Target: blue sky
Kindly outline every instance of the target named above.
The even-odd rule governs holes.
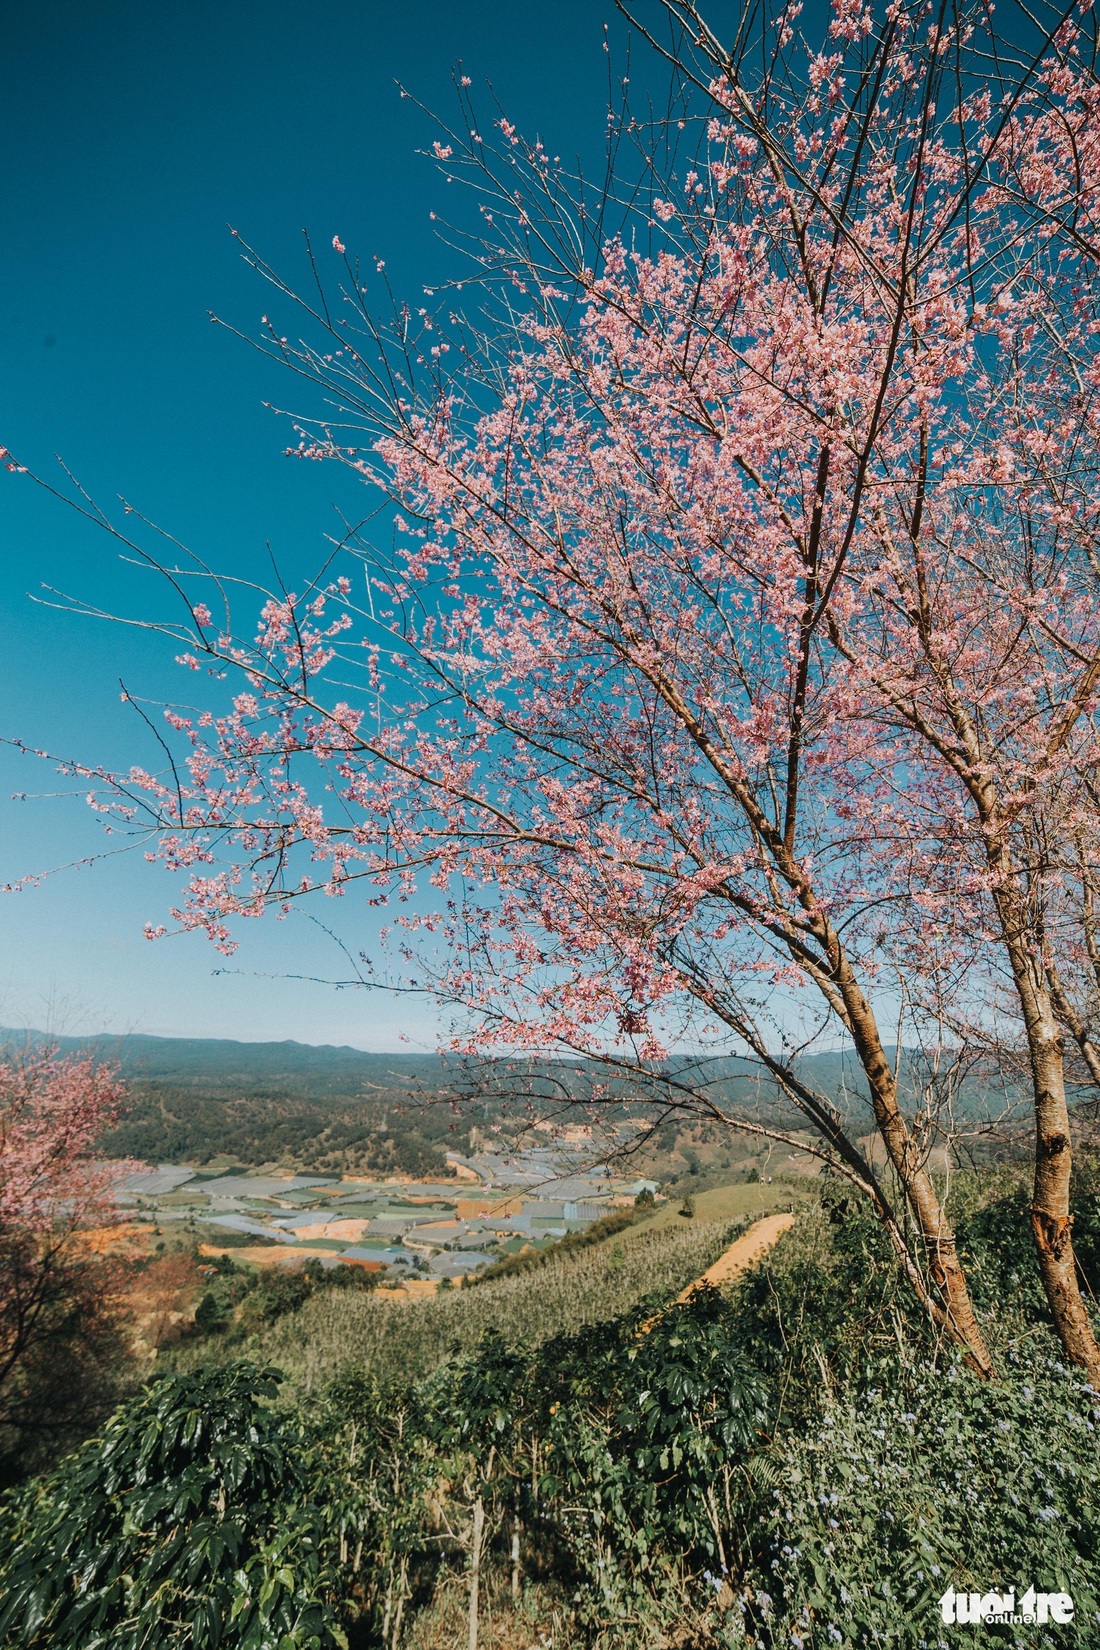
[[[428,219],[445,185],[416,151],[434,136],[430,122],[393,85],[398,79],[427,104],[450,114],[454,63],[477,82],[488,76],[511,118],[564,153],[599,148],[607,102],[602,22],[614,22],[613,0],[550,0],[536,9],[496,0],[448,6],[437,0],[338,0],[318,9],[265,0],[168,4],[41,0],[7,12],[0,89],[5,162],[0,273],[0,441],[34,470],[47,474],[57,452],[91,495],[107,504],[120,495],[224,569],[257,567],[267,539],[287,567],[312,564],[345,484],[328,470],[283,459],[287,431],[262,406],[289,393],[281,373],[207,318],[210,310],[250,334],[270,300],[228,233],[230,223],[275,266],[298,278],[304,225],[326,247],[335,233],[359,253],[384,257],[394,286],[411,296],[455,265]],[[0,903],[0,1024],[52,1024],[59,1032],[112,1031],[344,1042],[379,1050],[431,1043],[431,1019],[408,1000],[332,990],[281,976],[333,972],[330,945],[307,921],[253,926],[228,975],[205,941],[194,935],[146,943],[141,924],[162,919],[176,885],[132,855],[59,874]],[[106,766],[146,758],[118,688],[169,697],[179,680],[162,641],[35,604],[48,586],[133,617],[156,610],[156,587],[119,558],[118,547],[22,477],[0,475],[0,734]],[[44,764],[0,750],[0,883],[82,858],[104,846],[95,818],[68,790]]]

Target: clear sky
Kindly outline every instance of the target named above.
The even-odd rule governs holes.
[[[417,151],[435,131],[393,82],[449,115],[455,62],[477,82],[488,76],[511,118],[564,153],[598,150],[607,107],[602,22],[614,22],[613,0],[545,0],[538,8],[503,0],[331,0],[321,8],[269,1],[36,0],[6,9],[0,87],[5,176],[0,211],[0,442],[38,472],[58,453],[91,496],[108,503],[120,494],[221,568],[256,566],[268,539],[287,567],[312,564],[345,484],[329,470],[283,459],[287,432],[262,405],[288,398],[286,378],[206,316],[211,310],[251,334],[269,300],[228,233],[230,223],[278,268],[299,277],[303,225],[326,247],[335,233],[360,254],[385,257],[394,286],[412,297],[454,264],[428,219],[445,185]],[[337,960],[307,919],[252,926],[230,972],[199,935],[145,942],[141,924],[162,919],[176,886],[132,855],[55,875],[35,889],[0,898],[0,1024],[260,1039],[287,1037],[389,1050],[432,1042],[430,1019],[404,1000],[340,991],[283,977],[332,973]],[[156,592],[120,560],[117,546],[22,478],[0,474],[0,734],[107,766],[139,760],[133,716],[120,702],[119,678],[132,690],[170,698],[179,681],[162,641],[34,604],[47,586],[133,616],[153,610]],[[104,846],[95,818],[78,799],[40,794],[72,789],[40,762],[0,751],[0,883],[80,858]],[[370,944],[368,929],[345,926],[359,944]]]

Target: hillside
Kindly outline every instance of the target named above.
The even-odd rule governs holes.
[[[324,1650],[440,1650],[473,1641],[485,1650],[576,1650],[821,1650],[880,1641],[911,1650],[934,1641],[942,1590],[980,1575],[1039,1576],[1086,1621],[1100,1608],[1095,1550],[1095,1397],[1055,1359],[1025,1225],[1027,1190],[1003,1171],[955,1178],[957,1224],[1000,1371],[997,1382],[980,1383],[946,1353],[900,1281],[876,1222],[833,1184],[737,1185],[699,1194],[693,1219],[667,1207],[595,1245],[550,1256],[530,1273],[424,1297],[385,1297],[365,1280],[299,1271],[250,1281],[240,1270],[188,1274],[199,1323],[159,1354],[163,1378],[123,1401],[101,1436],[9,1503],[4,1578],[12,1650],[83,1649],[87,1636],[20,1631],[45,1577],[60,1576],[49,1606],[59,1618],[72,1592],[73,1554],[101,1592],[135,1573],[151,1588],[173,1564],[190,1599],[196,1571],[226,1617],[265,1587],[301,1591],[278,1607]],[[794,1225],[725,1286],[671,1302],[756,1214],[797,1195]],[[1100,1201],[1089,1175],[1076,1210],[1079,1255],[1093,1288],[1100,1279]],[[181,1252],[144,1272],[151,1314],[171,1268],[187,1264]],[[244,1570],[234,1555],[246,1537],[260,1550]],[[1056,1642],[1044,1634],[1011,1640],[1037,1650]],[[207,1507],[227,1507],[213,1540]],[[103,1583],[96,1568],[109,1550],[114,1568]]]
[[[539,1068],[503,1060],[466,1070],[433,1054],[371,1053],[344,1046],[135,1035],[49,1038],[37,1031],[0,1029],[0,1042],[12,1047],[52,1040],[64,1052],[87,1050],[118,1063],[131,1091],[132,1110],[103,1142],[104,1150],[150,1162],[221,1163],[252,1167],[275,1163],[312,1172],[429,1175],[445,1173],[445,1150],[468,1150],[471,1128],[497,1125],[513,1136],[538,1116],[561,1117],[585,1102],[597,1074],[578,1061]],[[667,1179],[684,1188],[727,1180],[752,1154],[725,1129],[673,1113],[633,1158],[634,1172]],[[740,1058],[684,1058],[668,1062],[667,1076],[706,1089],[724,1104],[752,1116],[799,1128],[800,1117],[769,1080]],[[839,1051],[804,1055],[799,1067],[809,1081],[851,1115],[857,1135],[871,1126],[858,1071],[851,1057]],[[1014,1096],[1012,1083],[976,1067],[960,1084],[951,1101],[956,1117],[971,1120],[999,1116]],[[600,1108],[612,1119],[649,1112],[636,1083],[613,1087]],[[902,1065],[902,1089],[911,1104],[930,1075],[912,1050]]]
[[[220,1039],[178,1039],[139,1035],[48,1038],[40,1032],[3,1030],[0,1039],[10,1046],[50,1041],[64,1053],[88,1050],[118,1064],[130,1090],[131,1110],[102,1143],[104,1151],[149,1162],[183,1162],[202,1165],[220,1161],[253,1167],[275,1162],[320,1172],[428,1175],[446,1173],[444,1150],[465,1146],[469,1124],[460,1125],[438,1094],[445,1085],[443,1063],[437,1056],[369,1053],[348,1047],[314,1046],[295,1042],[251,1043]]]
[[[294,1314],[282,1317],[247,1342],[211,1336],[184,1343],[167,1358],[168,1366],[187,1371],[242,1354],[277,1366],[287,1374],[295,1390],[312,1391],[348,1369],[389,1382],[425,1374],[455,1352],[473,1352],[486,1330],[535,1345],[553,1336],[616,1318],[642,1301],[671,1299],[709,1267],[740,1229],[769,1209],[792,1206],[791,1186],[750,1186],[725,1187],[699,1196],[696,1216],[688,1221],[667,1209],[592,1247],[552,1257],[535,1271],[409,1300],[387,1292],[318,1291]]]

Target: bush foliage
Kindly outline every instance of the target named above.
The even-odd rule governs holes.
[[[250,1650],[347,1645],[330,1607],[334,1581],[320,1555],[323,1527],[301,1424],[293,1415],[271,1410],[276,1372],[242,1365],[198,1376],[165,1378],[119,1409],[104,1431],[60,1470],[7,1508],[9,1554],[0,1630],[4,1643],[92,1650],[137,1650],[141,1647]]]

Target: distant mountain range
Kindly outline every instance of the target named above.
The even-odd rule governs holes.
[[[0,1048],[52,1043],[62,1054],[88,1050],[118,1062],[131,1096],[127,1114],[101,1143],[104,1150],[148,1162],[231,1163],[247,1166],[277,1163],[314,1173],[439,1175],[446,1172],[445,1152],[469,1148],[472,1128],[529,1121],[533,1113],[568,1115],[571,1104],[585,1101],[594,1072],[580,1061],[547,1065],[545,1082],[529,1084],[526,1064],[498,1060],[465,1074],[437,1054],[371,1053],[345,1046],[133,1035],[63,1036],[0,1028]],[[704,1084],[731,1111],[797,1128],[806,1125],[772,1080],[743,1058],[681,1057],[668,1061],[665,1074]],[[797,1068],[804,1079],[840,1104],[855,1134],[874,1129],[861,1071],[851,1053],[824,1052],[801,1056]],[[1001,1116],[1009,1100],[1022,1097],[994,1071],[968,1076],[952,1100],[959,1121]],[[659,1126],[653,1149],[668,1159],[699,1125],[673,1109]],[[920,1054],[907,1050],[901,1071],[904,1103],[911,1114],[920,1103]],[[603,1090],[611,1102],[639,1097],[640,1085],[622,1078]],[[708,1126],[715,1139],[726,1137],[720,1123]],[[1027,1118],[1026,1104],[1015,1113],[1019,1123]]]
[[[359,1099],[365,1092],[439,1083],[445,1065],[437,1054],[370,1053],[347,1046],[310,1045],[290,1040],[275,1042],[246,1042],[228,1039],[162,1037],[140,1034],[103,1034],[79,1037],[55,1036],[35,1030],[0,1028],[0,1042],[10,1047],[51,1042],[63,1053],[93,1050],[102,1057],[118,1061],[123,1075],[132,1084],[151,1084],[197,1090],[227,1098],[246,1094],[255,1098]]]
[[[53,1036],[39,1031],[0,1028],[0,1045],[54,1043],[63,1053],[89,1049],[118,1062],[125,1078],[135,1090],[171,1090],[212,1099],[293,1100],[342,1102],[431,1095],[456,1078],[455,1067],[435,1053],[370,1053],[345,1045],[310,1045],[291,1040],[275,1042],[105,1034],[87,1037]],[[779,1098],[775,1083],[746,1059],[708,1056],[672,1058],[666,1069],[719,1087],[728,1101],[774,1106]],[[857,1061],[851,1052],[830,1051],[801,1055],[797,1069],[818,1091],[856,1106],[865,1103],[866,1087]],[[1007,1097],[1017,1097],[1015,1085],[987,1069],[964,1078],[955,1100],[959,1112],[969,1116],[1003,1109]],[[927,1066],[918,1050],[904,1050],[901,1086],[907,1101],[915,1099]],[[584,1064],[554,1065],[556,1082],[569,1070],[567,1086],[579,1094],[587,1079]],[[507,1075],[512,1068],[504,1061],[494,1063],[497,1074]]]

